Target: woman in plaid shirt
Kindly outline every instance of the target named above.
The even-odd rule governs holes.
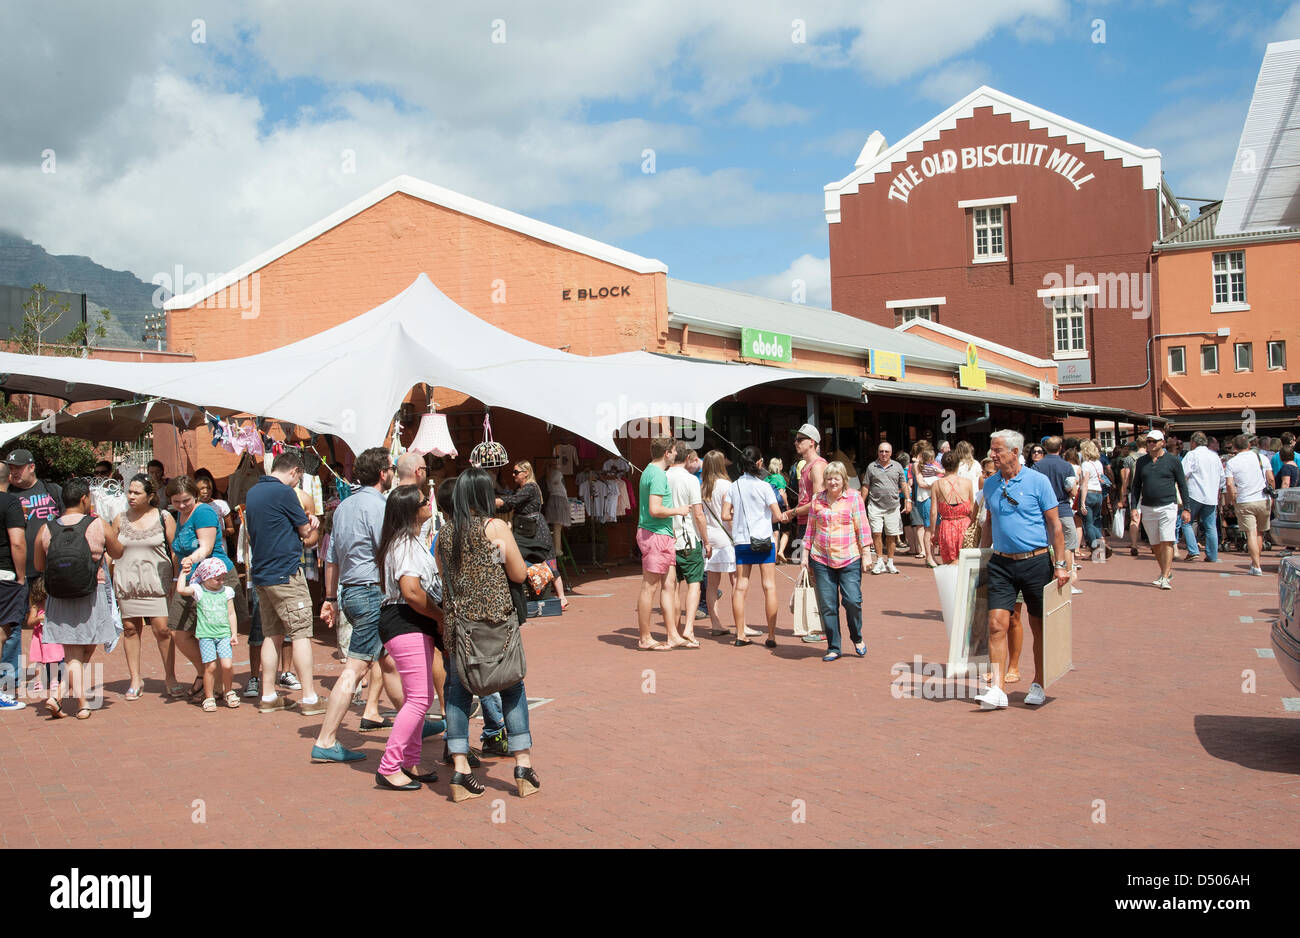
[[[828,643],[828,651],[822,661],[834,661],[840,657],[840,637],[839,606],[843,605],[851,640],[859,657],[866,656],[866,644],[862,634],[861,579],[864,564],[869,563],[872,540],[864,504],[859,493],[848,487],[848,472],[843,462],[834,461],[824,471],[825,489],[814,497],[809,510],[801,563],[810,567],[817,592],[819,611]]]

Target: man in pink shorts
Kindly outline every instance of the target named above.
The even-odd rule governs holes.
[[[642,555],[643,577],[638,602],[639,650],[664,651],[688,645],[679,632],[677,626],[675,563],[677,558],[672,518],[689,514],[690,506],[674,507],[671,489],[665,469],[673,460],[677,443],[672,438],[653,438],[651,442],[651,461],[642,474],[639,485],[639,524],[637,532],[637,545]],[[668,639],[667,643],[655,641],[651,634],[651,615],[656,587],[660,594],[660,606],[664,616]]]

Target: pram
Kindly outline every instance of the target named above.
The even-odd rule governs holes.
[[[1220,550],[1234,550],[1241,553],[1249,552],[1247,534],[1240,528],[1234,506],[1225,503],[1221,509],[1221,514],[1224,525],[1224,532],[1220,539]]]

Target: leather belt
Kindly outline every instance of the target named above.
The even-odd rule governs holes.
[[[1021,560],[1049,553],[1049,548],[1045,547],[1031,551],[1022,553],[1008,553],[993,551],[998,556],[1013,560]]]

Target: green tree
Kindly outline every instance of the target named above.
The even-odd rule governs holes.
[[[88,441],[65,438],[54,434],[42,433],[38,427],[35,433],[17,439],[5,445],[6,453],[22,447],[32,452],[38,478],[59,482],[72,478],[91,475],[98,458],[93,444]],[[0,405],[0,422],[15,422],[23,419],[17,409],[10,404]]]
[[[101,309],[93,322],[78,323],[59,343],[49,343],[44,337],[71,308],[67,300],[51,298],[45,284],[37,283],[30,288],[31,295],[23,305],[23,321],[21,329],[16,332],[11,328],[10,338],[19,353],[32,355],[85,356],[88,349],[106,337],[111,314],[108,309]],[[27,419],[32,419],[33,402],[29,395]]]

